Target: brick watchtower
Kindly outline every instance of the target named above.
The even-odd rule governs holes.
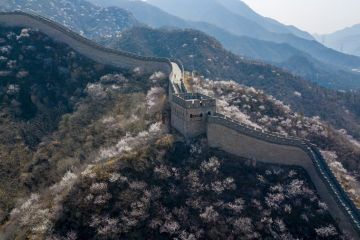
[[[171,125],[187,138],[195,137],[206,133],[208,116],[214,115],[216,111],[216,100],[210,97],[197,93],[183,93],[172,95],[171,108]]]

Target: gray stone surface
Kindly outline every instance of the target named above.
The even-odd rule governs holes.
[[[201,94],[184,93],[182,94],[175,94],[172,96],[171,107],[171,125],[187,138],[195,137],[206,133],[206,129],[207,121],[208,117],[216,113],[216,101],[213,99]]]

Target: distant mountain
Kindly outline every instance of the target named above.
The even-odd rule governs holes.
[[[15,0],[3,0],[0,4],[0,10],[5,11],[18,9],[43,15],[55,20],[89,38],[96,40],[104,37],[110,37],[139,24],[135,17],[144,23],[153,27],[163,27],[192,28],[200,30],[218,39],[225,48],[244,57],[268,62],[289,70],[294,73],[306,78],[323,86],[338,89],[360,89],[360,73],[348,69],[359,69],[356,57],[345,57],[337,52],[326,48],[315,42],[297,38],[290,34],[286,35],[288,40],[282,43],[261,40],[246,36],[239,36],[213,24],[199,21],[187,21],[167,13],[156,7],[142,1],[114,0],[91,0],[102,7],[94,5],[84,0],[68,1],[52,1],[35,0],[31,1]],[[232,4],[232,0],[227,0],[222,2],[220,7],[226,10],[228,8],[237,13],[269,26],[268,20],[258,15],[241,2]],[[304,66],[300,60],[297,65],[295,59],[299,60],[298,56],[305,56],[309,61]],[[314,72],[309,72],[308,64],[314,64],[311,68]],[[114,4],[122,8],[114,7]]]
[[[133,13],[138,20],[152,27],[175,27],[184,29],[189,28],[200,30],[219,40],[225,48],[235,53],[248,58],[265,61],[282,67],[286,69],[287,65],[292,67],[287,69],[323,86],[339,89],[355,89],[360,88],[360,76],[354,73],[341,71],[347,73],[342,75],[336,74],[331,65],[331,67],[326,64],[320,63],[322,69],[317,69],[318,66],[313,66],[314,72],[311,74],[303,74],[308,72],[308,69],[302,69],[302,65],[285,64],[288,60],[292,62],[296,56],[300,56],[307,55],[308,58],[313,58],[305,51],[297,49],[294,45],[301,45],[302,38],[298,41],[292,40],[293,44],[266,41],[246,36],[239,36],[213,24],[206,22],[185,20],[170,14],[158,8],[143,1],[115,0],[92,0],[90,1],[103,7],[116,6],[123,8]],[[280,33],[289,33],[295,28],[282,25],[274,20],[262,17],[253,11],[243,3],[239,1],[226,0],[219,2],[225,7],[237,14],[250,19],[257,23],[265,26],[267,30]],[[313,39],[306,33],[295,29],[297,35],[301,36],[308,39]],[[315,52],[318,45],[323,49],[321,45],[314,42],[315,46]],[[319,62],[320,60],[314,60],[310,62]],[[331,81],[329,80],[328,76],[332,76]],[[167,4],[174,3],[170,0]],[[326,70],[325,66],[329,67]]]
[[[296,54],[291,57],[285,61],[281,63],[276,63],[275,65],[288,70],[292,73],[303,77],[311,81],[320,85],[328,88],[341,90],[342,89],[355,89],[359,86],[360,80],[360,74],[354,71],[354,72],[345,71],[341,69],[330,66],[318,61],[309,55],[300,53],[302,54]]]
[[[310,116],[319,116],[327,121],[337,127],[346,129],[353,134],[357,136],[360,132],[360,110],[357,106],[360,99],[360,95],[355,93],[343,93],[322,88],[308,81],[302,79],[271,65],[248,61],[224,49],[217,40],[206,35],[199,31],[191,30],[157,30],[149,28],[138,27],[125,31],[120,37],[108,38],[104,39],[101,43],[114,48],[124,50],[140,54],[179,58],[187,70],[197,70],[206,77],[210,77],[213,79],[232,79],[236,82],[264,90],[268,94],[270,94],[290,105],[297,111]],[[302,97],[298,97],[295,92],[301,93]]]
[[[286,64],[287,60],[299,55],[310,55],[292,45],[301,46],[295,40],[293,45],[286,43],[280,43],[261,40],[246,36],[239,36],[207,22],[188,21],[172,15],[154,6],[142,1],[116,0],[90,0],[98,5],[98,7],[84,0],[68,1],[55,1],[53,0],[45,2],[41,0],[26,1],[20,0],[3,0],[0,4],[0,8],[2,11],[20,9],[24,11],[33,12],[46,16],[70,28],[91,39],[97,40],[103,37],[110,37],[117,34],[127,29],[140,24],[137,20],[152,27],[160,27],[181,28],[183,29],[192,28],[200,30],[218,39],[223,45],[227,49],[235,53],[248,58],[265,61],[285,68],[290,65]],[[313,74],[302,74],[308,71],[300,68],[301,65],[295,65],[291,64],[291,71],[327,87],[333,87],[339,89],[356,89],[360,88],[360,76],[354,72],[344,74],[339,78],[334,77],[339,75],[334,73],[332,68],[318,70],[315,65]],[[261,16],[257,15],[249,8],[244,8],[244,16],[250,16],[254,19],[260,22]],[[330,80],[326,76],[332,76],[336,84],[324,84]],[[337,58],[339,56],[330,56],[325,59]],[[321,72],[327,72],[327,74],[318,74],[319,70]],[[231,3],[231,0],[222,3],[227,4]],[[359,67],[353,66],[351,67],[356,69]]]
[[[146,2],[137,0],[133,1],[125,0],[91,0],[89,1],[101,6],[106,7],[113,6],[117,6],[132,12],[139,21],[152,27],[159,28],[167,27],[169,28],[174,27],[183,29],[190,28],[200,30],[219,40],[224,46],[226,48],[238,54],[249,58],[263,60],[270,62],[280,62],[284,61],[290,57],[295,53],[299,53],[300,51],[286,44],[279,44],[271,42],[268,42],[245,36],[240,36],[233,34],[228,31],[209,23],[205,22],[185,20],[170,14]],[[251,13],[256,14],[248,7],[249,16]]]
[[[332,65],[337,66],[345,70],[350,71],[354,68],[359,68],[360,64],[360,58],[344,54],[325,47],[317,42],[299,37],[289,33],[284,33],[272,32],[267,29],[269,22],[257,16],[245,9],[245,14],[243,4],[239,4],[234,0],[226,0],[225,2],[218,0],[200,0],[196,1],[188,0],[175,0],[171,1],[161,0],[149,0],[148,2],[157,6],[177,16],[195,21],[207,22],[225,30],[235,35],[242,36],[246,36],[257,39],[278,43],[285,43],[310,55],[317,60]]]
[[[359,24],[340,30],[330,34],[320,35],[316,35],[317,40],[323,44],[338,51],[353,55],[360,56],[360,24]]]
[[[129,11],[135,16],[137,20],[150,26],[157,28],[166,26],[170,27],[187,28],[191,28],[191,23],[187,21],[175,16],[168,13],[164,11],[159,8],[149,4],[144,1],[136,0],[90,0],[88,1],[102,7],[112,7],[116,6]]]
[[[253,21],[266,28],[269,32],[283,33],[287,34],[290,33],[296,36],[306,39],[310,40],[314,40],[314,37],[310,34],[297,28],[294,26],[287,26],[273,19],[261,16],[250,8],[250,7],[243,2],[239,0],[233,1],[235,0],[222,0],[217,2],[221,3],[224,6],[229,10],[237,14]]]
[[[264,40],[268,40],[276,36],[276,35],[257,23],[230,10],[219,1],[215,0],[199,0],[195,1],[187,0],[175,0],[171,1],[161,0],[150,0],[148,2],[174,15],[188,20],[206,22],[222,28],[232,33],[242,36],[247,36]]]
[[[9,11],[20,10],[28,12],[33,12],[49,18],[56,21],[69,28],[81,34],[90,38],[95,38],[99,36],[110,36],[139,24],[139,23],[131,13],[122,9],[113,7],[105,8],[96,6],[85,0],[64,0],[60,1],[54,0],[34,0],[30,1],[24,0],[0,0],[0,11]]]

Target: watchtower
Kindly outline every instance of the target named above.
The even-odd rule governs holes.
[[[197,93],[181,93],[179,94],[173,94],[171,102],[171,125],[181,133],[187,138],[195,137],[206,133],[207,123],[208,116],[214,115],[216,111],[216,100],[210,97]]]

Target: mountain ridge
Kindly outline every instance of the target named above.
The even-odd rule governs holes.
[[[260,40],[244,36],[238,36],[206,22],[200,22],[186,21],[171,15],[145,2],[139,1],[128,1],[126,0],[116,1],[117,5],[127,9],[123,10],[112,7],[110,3],[105,10],[98,7],[89,5],[90,3],[83,4],[83,0],[76,0],[84,9],[75,10],[74,3],[70,3],[54,1],[50,4],[40,5],[41,1],[36,0],[22,4],[22,0],[2,0],[6,3],[2,5],[3,10],[10,9],[15,9],[21,6],[23,10],[40,13],[50,17],[67,26],[71,25],[73,30],[93,40],[97,40],[103,36],[110,37],[119,34],[123,31],[132,27],[140,25],[145,23],[138,22],[137,19],[145,22],[153,27],[162,27],[164,26],[185,28],[194,28],[203,31],[220,40],[226,48],[241,56],[274,64],[282,67],[286,66],[285,62],[293,56],[304,54],[293,46],[299,43],[287,44]],[[360,77],[353,71],[348,72],[342,76],[337,74],[341,70],[333,70],[332,64],[326,64],[327,68],[327,74],[320,74],[326,70],[313,68],[316,72],[310,75],[301,75],[304,77],[312,77],[311,81],[317,81],[327,87],[333,87],[340,90],[347,90],[339,87],[343,80],[348,89],[356,89],[360,87]],[[326,76],[324,75],[337,76],[336,84],[324,84],[329,80],[325,78],[320,79],[313,76]],[[93,22],[90,28],[83,23],[89,20]],[[89,18],[88,15],[92,10],[98,13]],[[325,59],[338,58],[332,55],[325,55]],[[107,16],[106,9],[111,9],[110,13],[117,15]],[[302,73],[306,70],[296,69],[296,73]],[[117,25],[116,21],[120,21],[120,26],[111,27],[113,24]],[[56,12],[56,9],[63,9],[57,14],[50,14]],[[357,65],[350,68],[352,69],[358,69]],[[347,62],[340,62],[340,64],[347,64]],[[103,21],[103,19],[109,19],[109,21]],[[359,79],[359,81],[355,81],[352,79]],[[133,16],[129,15],[130,11]],[[293,67],[288,70],[292,71]],[[129,22],[125,19],[129,18]],[[73,19],[77,19],[74,23]]]
[[[217,1],[231,11],[239,15],[241,15],[258,23],[263,26],[268,30],[272,32],[285,33],[291,33],[296,36],[309,40],[314,40],[314,37],[310,34],[295,27],[290,25],[285,25],[281,23],[274,19],[268,17],[264,17],[260,15],[250,8],[247,4],[242,1],[225,0]]]
[[[311,116],[318,115],[340,128],[344,128],[353,134],[358,134],[353,129],[359,129],[355,119],[360,119],[360,113],[356,106],[356,100],[351,104],[346,102],[353,98],[342,96],[351,93],[343,93],[336,91],[324,89],[299,77],[293,75],[276,67],[263,63],[244,59],[224,49],[218,41],[214,38],[210,37],[199,31],[189,30],[159,30],[143,27],[138,27],[124,32],[121,37],[110,39],[104,39],[102,44],[109,46],[116,49],[124,49],[139,54],[165,56],[172,56],[181,60],[184,64],[185,69],[190,71],[196,70],[201,74],[208,78],[217,79],[231,79],[239,83],[261,89],[292,106],[296,111],[304,113]],[[333,104],[337,105],[336,109],[340,112],[332,112],[333,107],[325,108]],[[348,103],[352,110],[347,114],[344,112]],[[300,98],[293,94],[295,92],[301,92],[303,97]],[[343,123],[347,121],[349,125]]]
[[[354,26],[348,27],[345,28],[329,34],[320,35],[316,35],[316,39],[323,44],[338,51],[340,51],[348,54],[352,54],[358,56],[360,56],[360,46],[359,42],[360,38],[360,24],[355,24]]]

